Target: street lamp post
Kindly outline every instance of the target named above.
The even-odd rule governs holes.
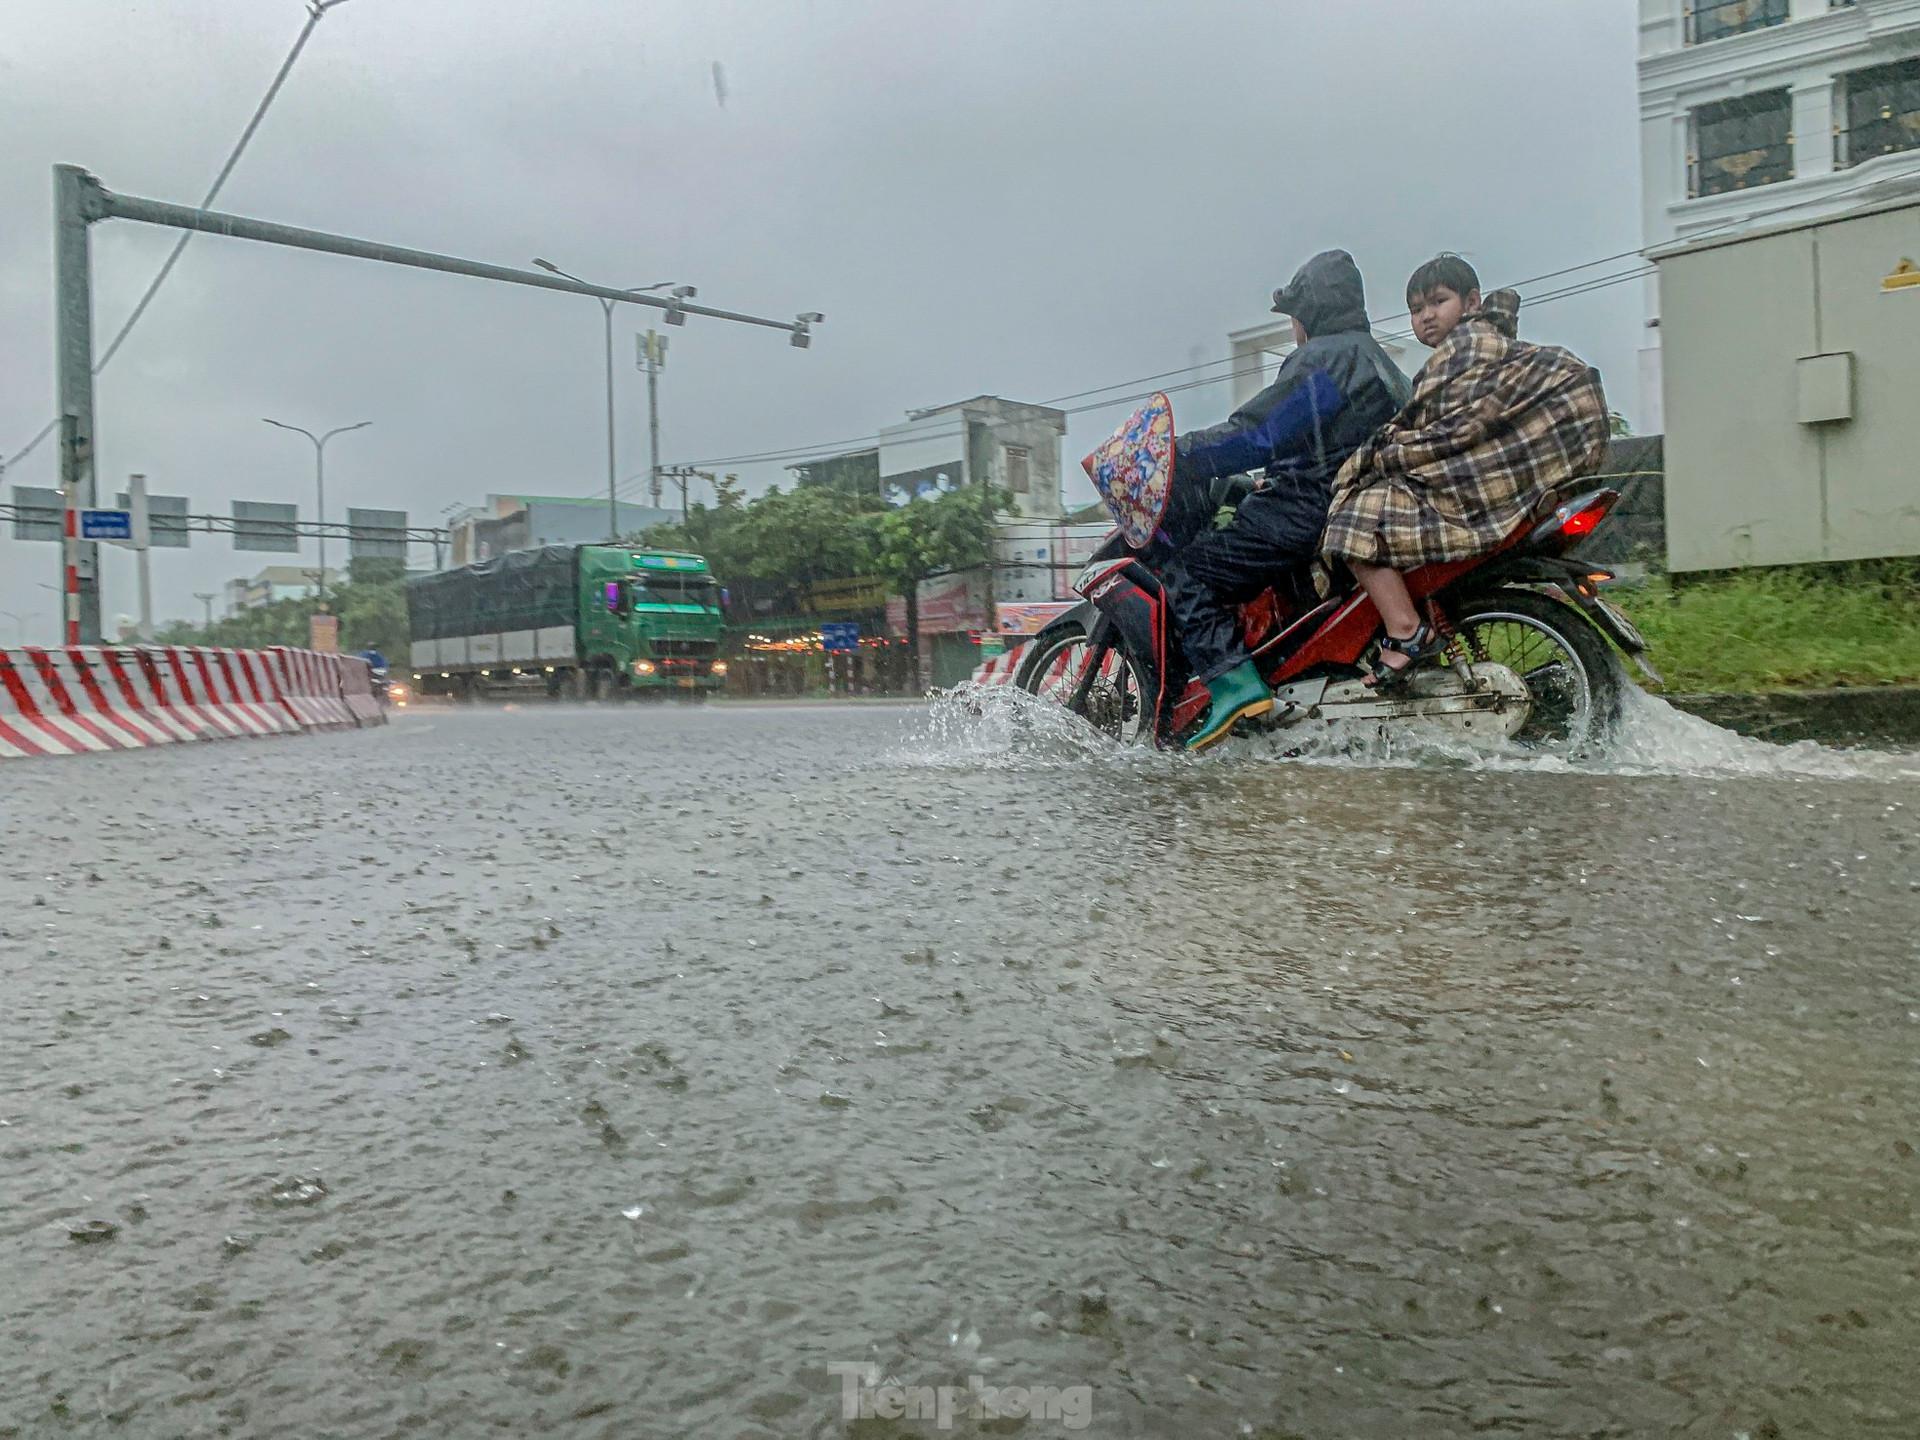
[[[217,592],[194,592],[194,597],[202,602],[205,610],[205,627],[210,629],[212,622],[212,603],[217,596]]]
[[[615,301],[597,295],[603,310],[605,325],[606,420],[607,438],[607,471],[609,516],[608,537],[610,541],[618,538],[615,431],[615,402],[612,318]],[[536,257],[531,263],[540,269],[580,284],[589,284],[545,259]],[[630,287],[619,292],[626,295],[642,294],[674,286],[676,282],[668,281],[644,286]],[[678,298],[691,298],[696,292],[693,287],[677,287],[674,293]]]
[[[373,421],[365,421],[336,428],[318,436],[302,427],[263,417],[264,423],[303,435],[313,443],[316,454],[316,490],[317,520],[321,528],[318,538],[319,560],[319,572],[316,584],[316,592],[323,610],[326,603],[326,559],[324,501],[324,445],[334,436],[370,426]]]

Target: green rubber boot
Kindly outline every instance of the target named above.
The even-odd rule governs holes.
[[[1208,683],[1212,703],[1200,730],[1186,742],[1185,749],[1190,752],[1201,750],[1227,737],[1240,719],[1265,714],[1273,708],[1273,696],[1252,661],[1243,663]]]

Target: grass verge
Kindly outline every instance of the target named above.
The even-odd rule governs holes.
[[[1895,563],[1731,572],[1678,584],[1658,576],[1642,587],[1609,589],[1606,597],[1629,615],[1649,641],[1649,657],[1673,693],[1736,692],[1920,682],[1920,567]]]

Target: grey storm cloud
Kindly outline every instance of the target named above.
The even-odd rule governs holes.
[[[858,438],[918,407],[986,392],[1043,401],[1225,355],[1225,332],[1265,317],[1267,293],[1309,252],[1339,244],[1361,260],[1375,317],[1392,316],[1411,266],[1441,248],[1463,251],[1496,284],[1629,249],[1638,241],[1632,6],[1533,0],[1192,1],[1174,6],[1107,0],[717,0],[640,4],[625,0],[347,0],[325,17],[219,203],[241,213],[521,266],[537,255],[616,287],[675,277],[713,305],[783,318],[814,309],[830,317],[808,351],[771,332],[696,321],[677,333],[662,387],[666,460],[697,460]],[[97,389],[102,488],[134,470],[209,511],[238,498],[311,504],[311,449],[260,417],[320,428],[373,419],[328,451],[329,504],[405,508],[425,520],[496,490],[589,495],[605,486],[601,315],[594,301],[199,237]],[[50,166],[78,162],[119,191],[193,203],[205,190],[306,17],[298,0],[8,0],[0,36],[0,451],[14,452],[53,413]],[[1598,364],[1630,414],[1640,295],[1620,285],[1535,311],[1522,324]],[[172,233],[113,222],[95,227],[96,333],[111,336],[172,243]],[[202,539],[155,558],[158,614],[198,614],[192,595],[268,561]],[[52,631],[55,547],[1,540],[0,605]],[[644,381],[632,368],[632,334],[649,316],[619,315],[621,476],[645,469]],[[1228,396],[1216,385],[1176,395],[1182,425],[1219,418]],[[1068,454],[1079,455],[1118,421],[1125,406],[1075,415]],[[130,608],[124,555],[108,555],[106,614]],[[51,484],[52,450],[45,446],[6,480]],[[788,479],[778,463],[738,467],[752,489]]]

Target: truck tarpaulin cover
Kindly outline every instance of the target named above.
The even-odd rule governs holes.
[[[411,638],[417,640],[530,630],[554,626],[573,626],[576,616],[576,547],[551,546],[514,552],[456,570],[422,576],[408,581],[408,598]]]

